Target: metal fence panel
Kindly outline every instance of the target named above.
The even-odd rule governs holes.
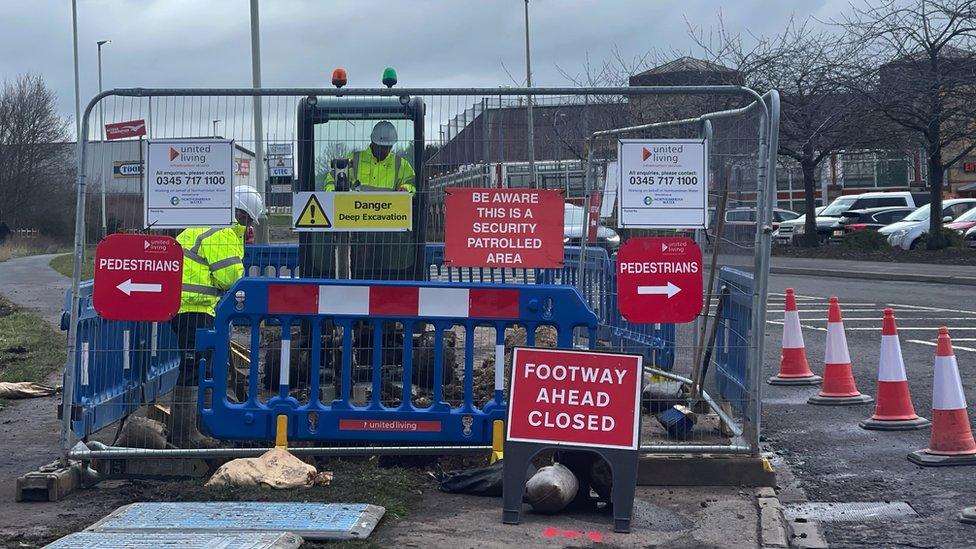
[[[64,325],[69,330],[69,359],[66,371],[64,449],[70,451],[77,437],[87,437],[131,455],[148,446],[136,436],[117,435],[109,426],[122,418],[153,417],[187,402],[174,402],[168,393],[178,382],[180,357],[194,352],[171,323],[123,323],[100,320],[91,308],[90,289],[79,275],[101,235],[117,232],[167,232],[145,228],[142,194],[148,184],[133,167],[143,160],[140,140],[104,141],[88,122],[93,108],[103,109],[106,122],[146,119],[149,138],[200,138],[217,136],[234,140],[234,185],[258,185],[266,171],[258,144],[280,145],[292,155],[269,155],[268,163],[293,167],[294,177],[269,178],[265,183],[270,214],[255,235],[272,243],[245,245],[245,278],[235,287],[265,288],[277,278],[329,284],[346,277],[366,284],[443,283],[462,289],[517,286],[530,293],[558,285],[575,287],[595,319],[595,324],[553,331],[521,321],[503,325],[417,318],[355,318],[316,313],[286,320],[275,314],[231,314],[228,324],[206,329],[222,337],[205,372],[183,378],[202,379],[211,396],[200,395],[207,424],[216,434],[241,441],[233,447],[244,453],[267,438],[264,426],[248,441],[246,424],[213,423],[210,405],[225,401],[229,410],[243,402],[268,404],[273,397],[298,398],[306,412],[335,400],[369,408],[477,407],[495,398],[494,362],[505,361],[515,345],[579,346],[645,354],[651,367],[673,377],[690,376],[706,345],[703,316],[693,325],[627,323],[618,312],[614,251],[622,239],[648,235],[693,234],[706,252],[706,276],[728,266],[755,273],[749,308],[730,311],[736,322],[753,323],[746,338],[720,341],[751,361],[737,391],[726,391],[727,361],[706,383],[706,390],[732,403],[734,431],[748,432],[749,441],[700,426],[688,440],[670,437],[649,414],[644,417],[645,451],[758,450],[758,379],[764,304],[772,201],[770,196],[779,106],[775,91],[762,98],[750,90],[733,86],[702,87],[573,89],[417,89],[111,90],[92,100],[86,111],[80,148],[74,275]],[[586,242],[587,205],[596,192],[612,203],[614,182],[606,185],[620,137],[700,137],[709,140],[710,204],[756,211],[752,224],[728,224],[693,233],[619,229],[612,208],[599,224],[618,237]],[[561,188],[567,200],[565,265],[560,269],[477,269],[443,265],[444,189],[451,187]],[[324,189],[332,173],[330,162],[369,149],[373,124],[380,119],[393,123],[400,137],[392,152],[416,169],[411,231],[373,234],[296,233],[291,230],[291,193]],[[528,156],[526,93],[533,94],[534,163]],[[329,379],[324,372],[327,361],[342,358],[359,365]],[[308,430],[308,415],[302,415],[293,435],[316,443],[325,438]],[[419,351],[432,379],[414,380],[414,351]],[[259,105],[264,120],[261,140],[255,137],[252,115]],[[455,379],[444,381],[444,354],[456,362]],[[720,282],[713,282],[705,312],[712,315]],[[458,443],[457,436],[413,438],[431,443]],[[224,399],[212,371],[226,372]],[[482,384],[489,389],[487,399],[470,398]],[[226,294],[219,308],[233,309],[235,296]],[[283,396],[278,382],[285,371],[290,382]],[[710,412],[702,420],[710,423],[724,413]],[[407,440],[392,435],[375,440]],[[336,393],[321,392],[332,383]]]

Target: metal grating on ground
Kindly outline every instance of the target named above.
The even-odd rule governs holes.
[[[239,532],[226,533],[218,532],[205,533],[161,532],[132,531],[128,532],[103,532],[83,531],[68,535],[46,546],[45,549],[88,549],[92,548],[107,549],[214,549],[222,548],[249,549],[297,549],[303,544],[303,538],[289,533]]]
[[[143,502],[121,507],[87,529],[87,531],[110,532],[165,532],[169,531],[190,532],[219,532],[223,533],[244,532],[289,532],[300,536],[306,540],[331,540],[367,538],[386,511],[383,507],[365,504],[266,502]]]
[[[805,502],[805,503],[784,504],[784,515],[787,520],[800,520],[827,522],[863,522],[875,520],[896,519],[918,516],[916,511],[906,502]]]

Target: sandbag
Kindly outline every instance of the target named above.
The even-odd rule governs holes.
[[[11,399],[17,399],[43,397],[54,395],[60,390],[58,388],[38,383],[28,382],[0,382],[0,398]]]
[[[167,429],[163,423],[142,416],[128,416],[121,430],[113,445],[119,447],[153,449],[163,449],[171,447],[167,444]]]
[[[491,497],[501,497],[503,493],[504,460],[499,460],[489,466],[473,469],[446,472],[441,481],[440,490],[447,493],[455,493]],[[526,478],[531,478],[538,470],[530,463],[527,469]]]
[[[579,483],[575,475],[566,467],[558,462],[540,469],[530,478],[526,484],[526,499],[535,511],[541,513],[556,513],[567,507],[574,499],[579,488]]]
[[[332,480],[332,473],[318,473],[315,467],[304,462],[283,449],[274,448],[256,458],[242,458],[233,460],[221,466],[207,482],[205,486],[235,486],[262,486],[278,489],[309,487],[315,484],[326,485]]]

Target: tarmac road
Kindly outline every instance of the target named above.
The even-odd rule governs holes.
[[[818,387],[785,387],[764,385],[763,437],[788,465],[811,502],[908,502],[919,516],[895,519],[820,523],[830,547],[976,547],[976,526],[960,524],[956,518],[963,507],[976,505],[976,466],[924,468],[908,462],[905,454],[928,446],[929,430],[898,432],[866,431],[856,423],[872,414],[874,405],[828,407],[808,405],[805,398],[816,393]],[[856,382],[860,391],[875,396],[882,310],[886,306],[894,307],[914,405],[919,416],[931,418],[932,378],[936,329],[943,325],[949,326],[968,403],[976,403],[976,287],[969,286],[771,275],[765,356],[766,378],[778,371],[784,290],[792,286],[800,297],[798,305],[809,362],[815,373],[822,373],[828,296],[836,295],[840,298]],[[781,494],[784,504],[790,499]]]

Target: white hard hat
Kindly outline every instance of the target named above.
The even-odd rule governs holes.
[[[265,209],[263,200],[259,192],[254,188],[248,185],[242,185],[235,188],[234,193],[234,207],[247,213],[254,223],[258,224],[260,218],[264,213]]]
[[[377,145],[384,146],[394,146],[397,141],[397,132],[395,127],[390,121],[379,121],[374,127],[371,133],[371,142]]]

